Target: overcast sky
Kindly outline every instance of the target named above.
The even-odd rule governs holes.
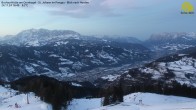
[[[84,35],[114,35],[131,36],[136,37],[140,39],[144,39],[148,38],[151,34],[155,33],[166,32],[196,32],[196,12],[192,15],[184,15],[180,14],[181,10],[181,5],[186,0],[80,0],[83,1],[87,1],[90,3],[85,5],[78,4],[74,5],[38,5],[38,4],[25,8],[4,7],[0,6],[0,36],[16,34],[20,31],[33,28],[37,29],[42,28],[50,29],[54,29],[73,30],[80,33]],[[188,0],[190,3],[196,7],[196,0]],[[46,0],[49,1],[67,1],[65,0]],[[79,1],[77,0],[68,0],[71,1]],[[12,0],[6,0],[9,1],[14,1]],[[21,0],[19,1],[25,1]],[[32,1],[28,0],[26,1]]]

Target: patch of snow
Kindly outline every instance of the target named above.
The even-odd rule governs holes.
[[[152,78],[155,79],[159,79],[161,77],[160,72],[154,69],[150,68],[143,68],[145,69],[140,69],[141,72],[144,73],[152,74],[153,75]]]
[[[31,40],[33,41],[29,41],[25,44],[28,46],[40,46],[40,44],[38,40]]]
[[[110,55],[106,52],[104,51],[100,51],[102,52],[98,53],[98,57],[100,58],[107,59],[110,61],[114,61],[112,62],[116,63],[118,62],[114,57]]]
[[[76,62],[72,65],[72,69],[79,70],[80,70],[84,67],[85,67],[89,66],[81,62],[78,61]]]
[[[48,56],[50,57],[54,57],[59,58],[60,56],[55,54],[51,54],[51,55]]]
[[[73,64],[73,62],[67,59],[61,58],[58,59],[62,62],[59,64],[64,65],[69,65]]]
[[[94,58],[94,56],[91,52],[88,56],[87,54],[86,57],[93,58]]]
[[[188,54],[186,54],[178,54],[178,56],[184,56]]]
[[[67,110],[91,110],[95,108],[101,107],[101,100],[102,102],[101,98],[94,98],[92,99],[73,99],[70,103],[67,108]]]
[[[120,77],[120,75],[107,75],[109,76],[101,77],[101,78],[105,80],[112,81],[113,81]]]
[[[71,85],[79,87],[83,86],[82,85],[72,82]]]
[[[57,41],[59,42],[55,42],[57,43],[53,46],[64,45],[65,45],[69,43],[69,41],[64,41],[66,42],[62,41]]]
[[[87,50],[86,48],[85,52],[89,52],[88,48]]]
[[[36,72],[35,71],[35,69],[31,66],[25,65],[25,69],[30,73]]]
[[[37,63],[43,65],[44,66],[48,66],[48,64],[43,61],[37,61]]]
[[[71,70],[67,67],[60,67],[59,69],[61,72],[61,74],[56,74],[56,76],[67,77],[71,77],[75,75],[76,74],[71,73]]]
[[[93,59],[92,61],[91,59],[91,63],[98,65],[103,65],[104,63],[97,59]]]
[[[38,67],[40,65],[33,63],[30,64],[34,66],[34,67]]]

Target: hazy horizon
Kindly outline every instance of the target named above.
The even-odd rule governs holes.
[[[10,35],[14,35],[24,30],[35,28],[36,29],[42,28],[46,29],[55,30],[53,29],[62,30],[72,30],[77,32],[83,35],[111,35],[128,36],[135,37],[141,40],[145,40],[155,33],[170,32],[195,32],[196,24],[195,20],[196,18],[195,14],[189,15],[181,15],[181,7],[184,1],[184,0],[163,0],[124,0],[119,1],[111,0],[83,0],[89,2],[89,4],[82,5],[80,4],[52,5],[42,5],[36,4],[29,7],[4,7],[0,6],[1,19],[0,22],[1,25],[0,30],[0,36]],[[195,0],[188,0],[194,6],[196,6]],[[70,0],[73,1],[78,1],[76,0]],[[17,0],[22,1],[24,0]],[[62,1],[64,0],[57,0]]]
[[[155,34],[170,33],[184,33],[184,32],[162,32],[156,33],[156,32],[151,34],[148,36],[144,38],[139,37],[130,35],[97,35],[93,34],[95,35],[91,34],[87,35],[88,34],[82,34],[78,32],[80,34],[83,36],[88,36],[101,37],[105,36],[114,37],[133,37],[138,39],[139,40],[144,41],[150,38],[151,36],[151,35]],[[25,29],[23,30],[22,30],[18,32],[15,34],[9,34],[1,36],[0,37],[1,38],[8,36],[12,36],[16,35],[21,32],[27,30],[31,30],[29,29]],[[48,30],[62,30],[64,29],[46,29]],[[37,28],[40,29],[45,29],[47,28]],[[77,32],[78,31],[70,30],[71,31]],[[30,28],[33,29],[37,29],[35,28]],[[186,32],[185,33],[189,33],[190,32]],[[194,33],[196,33],[195,31]]]

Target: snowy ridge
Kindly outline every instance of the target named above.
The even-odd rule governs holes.
[[[6,38],[3,39],[3,42],[7,44],[21,46],[41,46],[45,45],[50,42],[57,42],[57,46],[59,44],[66,44],[66,42],[62,42],[61,40],[70,39],[81,39],[81,35],[78,33],[73,31],[67,30],[55,30],[39,29],[28,29],[30,30],[25,30],[21,32],[14,36]]]

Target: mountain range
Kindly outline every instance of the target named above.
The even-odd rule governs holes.
[[[70,79],[70,77],[75,77],[82,72],[100,67],[113,67],[120,66],[124,64],[131,64],[142,61],[149,60],[151,56],[150,53],[151,51],[147,48],[140,44],[125,42],[118,42],[114,40],[110,39],[106,39],[87,36],[83,36],[78,33],[73,31],[61,30],[32,29],[23,31],[16,35],[5,38],[1,41],[0,50],[0,71],[2,80],[11,81],[21,77],[32,75],[45,75],[56,78],[62,80]]]
[[[194,74],[183,69],[177,71],[176,68],[181,68],[181,66],[185,66],[186,67],[194,64],[195,59],[191,57],[187,57],[188,54],[183,53],[182,50],[190,48],[196,46],[196,34],[192,32],[193,33],[169,33],[153,34],[149,39],[145,41],[141,41],[133,37],[113,36],[85,36],[73,31],[69,30],[58,30],[36,29],[32,29],[28,30],[24,30],[16,35],[10,35],[0,39],[0,72],[1,80],[8,81],[12,81],[26,76],[39,75],[44,75],[55,78],[59,80],[66,81],[90,81],[96,85],[99,85],[106,81],[112,82],[116,79],[120,78],[122,73],[124,75],[128,69],[134,68],[138,68],[131,71],[139,71],[139,73],[152,73],[145,75],[149,75],[151,79],[156,78],[160,80],[165,78],[168,75],[174,76],[177,74],[174,70],[184,74],[180,76],[180,80],[187,81],[190,83],[194,82],[194,78],[191,79]],[[162,62],[157,63],[163,56],[167,56],[177,58],[182,58],[169,63],[167,60]],[[175,63],[184,64],[184,62],[189,62],[191,64],[179,65]],[[153,67],[145,67],[146,63],[149,65]],[[174,65],[171,67],[166,67],[169,65]],[[95,76],[92,79],[91,75]],[[185,78],[190,77],[189,80]],[[191,68],[195,68],[194,66]]]
[[[78,100],[84,100],[74,98],[98,98],[98,101],[87,99],[90,102],[96,102],[103,103],[98,105],[116,104],[123,101],[123,95],[129,94],[134,92],[148,92],[171,95],[175,95],[195,98],[196,84],[196,33],[167,33],[153,34],[148,40],[144,41],[139,40],[133,37],[115,36],[85,36],[70,30],[58,30],[36,29],[31,29],[20,32],[16,35],[10,35],[0,38],[0,86],[0,91],[11,90],[11,88],[24,93],[34,92],[36,96],[39,96],[41,100],[51,104],[54,110],[59,110],[62,108],[67,108],[75,109],[75,103],[82,103]],[[134,97],[142,95],[139,93],[134,94],[136,95],[131,95],[130,100],[132,100],[137,108],[141,106],[136,103],[142,99]],[[128,109],[131,105],[124,105],[124,103],[120,103]],[[120,107],[121,105],[115,105],[114,109]],[[15,97],[24,96],[24,94],[17,96],[15,92]],[[104,109],[109,106],[104,106],[99,109]],[[80,109],[85,104],[79,106]],[[103,100],[100,98],[104,96]],[[29,94],[33,97],[32,93]],[[141,105],[142,108],[145,105]]]

